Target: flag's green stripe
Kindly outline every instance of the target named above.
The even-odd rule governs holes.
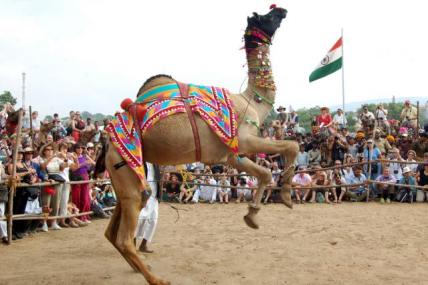
[[[326,76],[338,70],[342,67],[342,57],[340,57],[340,58],[329,64],[315,70],[311,73],[309,78],[309,82],[311,82]]]

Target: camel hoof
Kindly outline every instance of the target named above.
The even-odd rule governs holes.
[[[258,224],[255,220],[255,217],[253,216],[251,216],[248,214],[244,216],[244,220],[248,227],[255,229],[259,229],[259,225]]]
[[[293,203],[291,197],[291,193],[288,191],[283,190],[283,191],[280,192],[280,195],[283,201],[284,205],[291,209],[293,208]]]
[[[244,216],[244,220],[245,222],[250,228],[257,229],[259,228],[258,222],[256,220],[257,213],[259,212],[260,208],[253,204],[250,204],[248,208],[248,214]]]

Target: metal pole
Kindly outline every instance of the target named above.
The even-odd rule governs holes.
[[[420,108],[419,101],[417,101],[417,112],[416,125],[416,129],[413,134],[414,138],[418,138],[419,136],[419,129],[420,127],[419,122],[420,110],[419,110]]]
[[[23,114],[23,110],[22,108],[19,112],[18,124],[16,132],[16,141],[14,146],[13,147],[13,166],[11,176],[12,181],[15,181],[16,177],[16,169],[17,157],[18,153],[17,152],[21,142],[22,120]],[[7,218],[8,226],[8,243],[10,244],[12,240],[13,207],[13,199],[15,195],[16,185],[16,183],[12,183],[12,184],[9,191],[8,212]]]
[[[30,130],[30,135],[32,146],[33,150],[34,148],[34,140],[33,133],[32,118],[32,107],[30,104],[29,109],[29,114]]]
[[[343,31],[343,27],[341,30],[342,48],[342,102],[343,114],[346,119],[345,104],[345,90],[344,73],[344,46]],[[347,126],[345,124],[343,125]],[[342,122],[344,123],[346,122]]]
[[[22,109],[25,110],[25,83],[26,74],[24,71],[22,74]]]

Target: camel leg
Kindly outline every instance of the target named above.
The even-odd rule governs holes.
[[[283,186],[280,194],[282,198],[284,203],[287,207],[292,208],[291,193],[291,181],[294,174],[294,163],[296,159],[299,149],[298,145],[295,141],[281,140],[274,141],[254,136],[250,136],[244,138],[240,140],[240,151],[247,153],[257,153],[261,152],[268,153],[279,153],[285,156],[286,160],[286,163],[283,174]]]
[[[259,229],[259,225],[256,219],[256,215],[260,209],[260,205],[261,201],[266,185],[270,183],[272,179],[272,174],[268,169],[256,164],[248,158],[240,158],[239,160],[235,157],[233,157],[228,160],[228,164],[229,164],[241,171],[244,171],[258,178],[258,187],[254,201],[254,203],[249,203],[249,208],[248,215],[244,216],[244,220],[248,226],[255,229]]]
[[[137,254],[136,248],[134,242],[135,231],[137,226],[138,216],[143,204],[141,187],[141,183],[132,170],[127,165],[119,169],[114,169],[113,165],[121,159],[115,151],[108,152],[106,159],[106,166],[109,171],[111,178],[118,200],[118,204],[112,217],[109,225],[105,233],[107,238],[136,272],[141,272],[149,284],[156,285],[164,285],[170,283],[157,278],[151,273],[146,265],[142,261]]]

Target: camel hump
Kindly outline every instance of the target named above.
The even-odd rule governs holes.
[[[159,85],[171,82],[175,82],[175,80],[172,76],[163,74],[157,74],[147,79],[139,90],[137,94],[137,97],[139,97],[142,93],[148,89],[153,87]]]

